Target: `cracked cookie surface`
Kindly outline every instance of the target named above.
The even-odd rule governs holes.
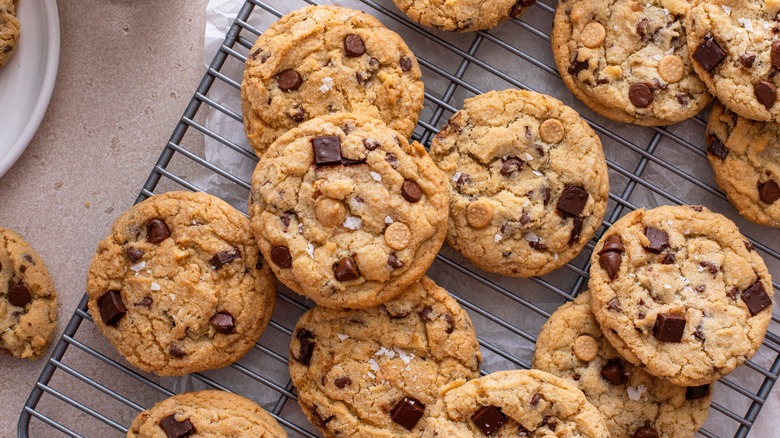
[[[10,354],[16,357],[34,360],[43,354],[56,329],[57,323],[57,295],[48,271],[40,257],[26,241],[14,231],[0,227],[0,351]]]
[[[259,157],[283,133],[314,117],[340,112],[350,112],[378,118],[407,138],[411,136],[422,108],[424,92],[420,68],[414,55],[399,35],[383,26],[377,19],[366,13],[338,6],[327,5],[306,7],[286,15],[267,29],[258,39],[249,53],[242,82],[242,104],[246,136]]]
[[[688,389],[653,376],[624,360],[603,335],[591,309],[590,293],[585,291],[572,302],[562,305],[545,323],[537,339],[533,361],[533,367],[572,381],[601,413],[612,437],[633,437],[640,429],[655,431],[657,437],[692,437],[706,420],[712,397],[712,385]]]
[[[482,269],[506,275],[525,277],[545,274],[563,265],[576,256],[600,226],[606,208],[609,186],[606,163],[599,138],[575,111],[554,98],[533,92],[510,89],[490,92],[466,100],[463,109],[453,116],[432,142],[431,157],[449,178],[450,212],[447,242]]]
[[[364,308],[387,302],[422,277],[433,261],[446,236],[448,195],[445,177],[419,143],[408,144],[404,138],[380,121],[366,116],[343,113],[313,119],[290,131],[275,142],[258,164],[253,176],[249,212],[253,228],[262,251],[278,278],[289,287],[322,305],[332,307]]]
[[[705,107],[711,98],[704,84],[693,70],[684,25],[685,16],[690,7],[688,0],[653,0],[641,2],[633,0],[560,0],[557,5],[552,36],[554,57],[562,78],[571,91],[592,110],[607,118],[621,122],[652,126],[672,124],[692,117]]]
[[[723,216],[700,206],[666,206],[648,210],[635,210],[617,221],[595,246],[591,260],[589,287],[592,295],[592,309],[605,335],[622,356],[636,365],[644,365],[649,373],[683,386],[705,385],[725,376],[752,356],[761,344],[772,315],[772,297],[774,293],[770,275],[763,261],[750,243],[740,233],[735,224]]]
[[[272,313],[276,297],[275,282],[270,269],[263,261],[246,217],[225,202],[208,194],[177,191],[153,196],[124,212],[114,223],[108,236],[100,242],[87,274],[88,308],[96,325],[123,356],[137,368],[163,375],[179,375],[226,366],[240,358],[259,338]]]
[[[293,333],[290,349],[290,374],[298,392],[298,401],[309,420],[327,436],[421,436],[427,416],[436,398],[439,388],[456,380],[466,380],[478,377],[481,360],[478,342],[470,318],[450,295],[425,276],[421,281],[410,286],[398,297],[382,305],[363,310],[346,310],[317,307],[305,313],[299,320]]]
[[[405,13],[411,19],[423,25],[447,31],[467,32],[492,28],[508,18],[518,18],[524,13],[526,9],[533,5],[536,0],[496,0],[492,1],[480,0],[470,0],[453,2],[449,0],[393,0],[396,6]]]
[[[8,61],[15,52],[17,43],[19,38],[20,26],[19,22],[15,14],[15,2],[11,0],[0,0],[0,67],[7,63]]]

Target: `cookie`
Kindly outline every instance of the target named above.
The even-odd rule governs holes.
[[[606,426],[597,409],[587,401],[583,393],[568,381],[539,370],[515,370],[495,372],[464,384],[456,383],[443,390],[428,417],[424,437],[447,437],[460,438],[490,436],[504,437],[515,436],[559,436],[610,437]]]
[[[0,0],[0,67],[7,63],[16,50],[16,45],[19,38],[20,25],[18,20],[15,15],[15,2],[11,0]]]
[[[554,98],[533,92],[510,89],[490,92],[466,100],[462,109],[451,118],[447,126],[433,139],[430,155],[449,178],[450,212],[447,242],[484,270],[505,275],[524,277],[545,274],[563,265],[578,254],[600,226],[606,208],[609,187],[607,167],[599,138],[575,111]]]
[[[770,275],[762,259],[731,221],[700,206],[666,206],[648,210],[639,209],[616,221],[596,245],[592,255],[589,285],[592,296],[592,309],[605,335],[611,342],[621,355],[636,365],[644,365],[649,373],[681,386],[698,386],[710,383],[724,376],[751,357],[763,340],[771,315],[773,289]]]
[[[729,200],[745,218],[757,223],[780,228],[780,139],[780,125],[770,122],[759,122],[746,119],[718,104],[712,108],[707,125],[707,156],[712,166],[716,182],[726,193]]]
[[[554,20],[552,43],[554,57],[562,78],[572,93],[592,110],[605,117],[616,121],[648,126],[667,125],[688,119],[704,108],[711,98],[704,84],[693,71],[684,26],[685,16],[690,7],[688,0],[650,0],[642,2],[631,0],[562,0],[558,2]]]
[[[406,138],[410,137],[415,127],[423,104],[424,92],[420,68],[414,55],[398,34],[386,28],[376,19],[367,13],[338,6],[308,6],[284,16],[261,35],[249,53],[242,82],[242,104],[246,136],[259,157],[283,133],[314,117],[341,112],[352,112],[381,119]]]
[[[625,361],[604,337],[592,312],[589,292],[584,292],[572,302],[562,305],[545,323],[537,339],[533,361],[533,367],[572,381],[601,413],[612,437],[631,437],[643,430],[646,436],[665,437],[692,437],[706,420],[712,397],[712,385],[689,388],[674,385],[662,379],[655,377]]]
[[[776,74],[780,68],[780,27],[776,21],[780,6],[780,2],[773,0],[760,1],[700,0],[690,10],[685,23],[690,45],[689,53],[695,70],[703,80],[710,92],[731,110],[744,117],[755,120],[780,122],[780,106],[777,102],[777,87],[780,81]]]
[[[481,356],[476,335],[469,316],[446,291],[425,276],[421,281],[410,286],[398,297],[382,305],[362,310],[352,310],[317,307],[305,313],[298,322],[293,333],[290,349],[290,374],[298,393],[298,401],[309,420],[327,436],[400,436],[412,432],[411,436],[420,436],[425,424],[425,418],[438,393],[438,388],[454,381],[479,377]]]
[[[57,327],[57,295],[48,271],[40,257],[22,237],[13,231],[0,227],[0,351],[17,357],[34,360],[42,356]]]
[[[175,395],[156,404],[151,408],[140,413],[133,422],[127,434],[127,438],[204,437],[227,437],[286,438],[287,434],[272,416],[251,400],[229,392],[213,390],[205,390]]]
[[[364,308],[380,304],[393,298],[422,277],[435,258],[446,234],[448,196],[445,177],[419,143],[408,144],[404,138],[380,121],[366,116],[341,113],[311,120],[290,131],[274,143],[257,166],[253,176],[249,212],[253,228],[261,249],[278,278],[291,289],[312,299],[320,305],[331,307]]]
[[[518,18],[531,6],[537,1],[535,0],[500,0],[488,2],[481,0],[470,0],[454,2],[447,0],[393,0],[396,6],[405,13],[412,20],[425,26],[447,31],[467,32],[492,28],[508,18]]]
[[[115,221],[108,236],[100,242],[87,273],[88,308],[95,324],[122,355],[136,367],[162,375],[179,375],[222,367],[236,361],[257,341],[270,318],[275,303],[275,282],[270,269],[263,261],[246,217],[225,202],[208,194],[179,191],[154,196],[130,208]]]

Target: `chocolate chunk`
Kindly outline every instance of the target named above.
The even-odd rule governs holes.
[[[516,4],[511,7],[510,12],[510,18],[516,18],[520,17],[526,8],[534,4],[535,4],[536,0],[518,0]]]
[[[297,360],[303,364],[309,367],[313,352],[317,342],[314,342],[315,337],[313,333],[305,329],[300,329],[296,332],[296,336],[300,342],[300,346],[298,355]]]
[[[393,269],[397,269],[402,268],[403,264],[397,257],[394,253],[393,253],[388,256],[388,258],[387,265]]]
[[[686,106],[689,104],[691,97],[689,94],[685,93],[677,93],[675,96],[678,102],[681,106]]]
[[[589,198],[589,193],[579,187],[570,185],[566,185],[557,203],[556,208],[566,214],[576,217],[582,217],[581,215]]]
[[[610,310],[618,311],[618,312],[622,310],[622,306],[621,306],[619,301],[618,298],[612,298],[607,304]]]
[[[166,223],[162,219],[158,218],[153,218],[148,221],[146,226],[147,228],[147,240],[151,243],[159,243],[161,242],[170,236],[170,231]]]
[[[502,157],[502,166],[500,170],[500,174],[505,177],[509,177],[516,171],[520,172],[523,168],[525,163],[517,157],[513,156]]]
[[[387,153],[385,158],[386,160],[394,169],[398,167],[398,161],[397,157],[393,154],[391,153]]]
[[[755,96],[759,103],[760,103],[768,109],[773,107],[777,99],[777,89],[773,83],[765,80],[763,80],[754,86],[754,92]]]
[[[185,419],[180,422],[175,419],[175,414],[172,414],[160,420],[158,424],[166,434],[168,438],[183,438],[195,433],[195,429],[189,419]]]
[[[363,144],[366,149],[370,151],[372,151],[380,147],[380,142],[376,140],[372,139],[363,139]]]
[[[421,198],[423,193],[419,185],[415,181],[407,179],[402,185],[401,191],[402,195],[405,199],[411,203],[417,203]]]
[[[403,397],[395,406],[391,412],[390,417],[394,422],[411,431],[422,417],[425,411],[425,405],[418,400],[411,397]]]
[[[364,159],[351,159],[342,157],[341,164],[347,166],[361,164],[365,163],[367,161]]]
[[[601,370],[601,376],[615,386],[624,384],[628,381],[628,377],[626,376],[624,367],[622,363],[619,359],[615,358],[609,360]]]
[[[780,199],[780,186],[778,186],[778,183],[773,180],[769,180],[763,183],[759,183],[758,188],[760,198],[763,203],[771,204]]]
[[[710,390],[710,385],[700,385],[702,386],[686,387],[686,400],[692,400],[699,399],[705,397],[709,394]]]
[[[608,252],[604,253],[599,256],[599,264],[607,273],[610,279],[613,280],[617,277],[622,259],[621,253],[613,251]]]
[[[472,415],[471,419],[475,425],[486,435],[490,435],[500,429],[508,420],[507,416],[502,413],[499,407],[491,406],[483,406]]]
[[[427,305],[417,313],[424,322],[429,322],[432,320],[430,316],[433,310],[431,306]]]
[[[664,231],[651,226],[645,227],[645,234],[649,241],[648,246],[645,246],[644,249],[650,252],[659,253],[669,246],[669,239],[668,234]]]
[[[539,426],[541,428],[546,426],[547,427],[553,431],[556,429],[558,424],[556,420],[548,416],[545,416]]]
[[[126,254],[130,262],[134,263],[141,259],[141,258],[144,254],[144,251],[133,247],[127,247],[126,252]]]
[[[647,31],[649,26],[649,20],[646,18],[644,18],[638,22],[636,26],[636,33],[641,37],[639,38],[643,38],[647,35]]]
[[[661,264],[672,264],[676,261],[676,257],[675,253],[668,253],[663,257]]]
[[[125,316],[127,310],[121,298],[120,291],[116,290],[110,290],[101,296],[98,300],[98,305],[103,323],[110,326],[115,326],[121,318]]]
[[[363,55],[366,51],[365,43],[361,37],[355,34],[348,34],[344,39],[343,43],[345,52],[349,57],[357,57]]]
[[[217,332],[222,333],[231,333],[235,332],[235,322],[233,316],[228,312],[217,312],[210,320],[210,322]]]
[[[726,53],[721,48],[712,38],[705,38],[704,42],[696,49],[693,55],[693,59],[698,62],[703,69],[708,72],[714,68],[726,57]]]
[[[280,216],[280,220],[285,230],[286,231],[289,226],[290,226],[292,217],[291,212],[285,212]]]
[[[411,70],[413,65],[412,59],[410,57],[406,56],[401,56],[399,60],[399,63],[401,70],[406,72]]]
[[[659,340],[663,342],[681,342],[686,323],[686,319],[684,315],[669,313],[661,313],[657,315],[653,330],[653,335]]]
[[[23,307],[27,304],[31,302],[31,295],[28,288],[23,284],[19,283],[19,284],[11,286],[8,289],[7,296],[8,294],[8,300],[13,306]]]
[[[739,56],[740,63],[746,68],[752,68],[756,58],[756,54],[751,52],[747,52]],[[773,65],[774,63],[774,57],[775,53],[774,48],[774,42],[773,44],[773,49],[772,53],[773,57]]]
[[[725,145],[715,136],[708,136],[708,143],[707,152],[717,157],[722,160],[725,160],[729,152]]]
[[[759,281],[742,292],[741,296],[748,308],[752,316],[754,316],[764,309],[772,305],[772,301],[766,292],[763,284]]]
[[[621,239],[620,235],[616,234],[612,234],[607,236],[601,249],[598,254],[600,255],[612,251],[619,252],[623,253],[625,249]]]
[[[569,244],[573,244],[578,242],[581,236],[584,220],[578,217],[573,217],[573,225],[572,230],[570,236]],[[521,224],[522,222],[522,216],[521,218]]]
[[[340,164],[342,159],[340,138],[337,136],[323,136],[313,138],[311,141],[313,147],[315,158],[315,162],[318,166]]]
[[[154,303],[153,302],[152,298],[147,296],[142,299],[138,302],[134,304],[135,306],[146,307],[150,307]]]
[[[699,263],[700,266],[707,269],[710,273],[714,275],[718,273],[719,271],[719,267],[715,264],[713,262],[705,261],[704,261]]]
[[[630,86],[628,94],[630,102],[639,108],[644,108],[650,105],[653,101],[653,92],[647,84],[641,83],[635,83]]]
[[[727,296],[733,300],[736,300],[737,296],[738,292],[739,294],[739,289],[736,287],[732,287],[726,292]]]
[[[547,250],[547,246],[544,244],[540,242],[533,241],[529,241],[529,246],[534,249],[538,251],[543,251]]]
[[[552,193],[551,189],[549,186],[545,186],[542,190],[543,205],[548,205],[550,201]]]
[[[341,389],[352,384],[352,381],[350,377],[349,377],[343,376],[345,377],[339,377],[334,380],[334,384],[337,388]]]
[[[294,91],[298,89],[302,83],[302,78],[295,70],[289,69],[284,71],[283,71],[276,76],[276,80],[279,87],[282,91]]]
[[[171,344],[169,347],[168,351],[170,355],[176,358],[182,358],[186,356],[186,352],[179,347],[179,346],[175,344]]]
[[[651,427],[648,422],[645,425],[636,430],[632,437],[633,438],[659,438],[659,435],[656,430]]]
[[[780,40],[774,40],[771,45],[771,63],[774,68],[780,70]]]
[[[567,70],[569,74],[576,77],[581,71],[586,70],[589,66],[589,60],[579,61],[575,58]]]
[[[533,406],[537,406],[541,398],[542,398],[540,393],[535,393],[532,397],[530,401],[530,405]]]
[[[347,257],[343,257],[333,266],[334,276],[338,281],[346,281],[358,279],[360,276],[358,269],[355,263],[351,258]]]
[[[271,254],[271,258],[274,263],[281,268],[290,268],[292,265],[292,257],[288,247],[284,246],[277,246],[273,248]]]
[[[241,257],[241,252],[239,248],[234,247],[233,249],[219,252],[211,259],[211,263],[214,268],[218,270],[223,266],[232,261]]]
[[[744,245],[747,250],[750,251],[754,251],[755,249],[754,245],[749,241],[744,241]]]

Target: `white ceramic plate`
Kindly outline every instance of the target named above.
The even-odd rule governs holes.
[[[18,3],[16,13],[20,23],[20,36],[15,53],[6,65],[0,68],[0,178],[14,164],[34,136],[47,109],[52,93],[57,73],[60,47],[60,29],[56,0],[23,0]]]

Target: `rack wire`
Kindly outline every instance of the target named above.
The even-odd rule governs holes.
[[[552,311],[587,288],[590,254],[597,239],[617,218],[642,205],[701,203],[732,218],[752,241],[773,272],[780,275],[780,231],[747,223],[737,214],[714,183],[706,158],[703,115],[666,128],[642,128],[611,122],[588,111],[563,86],[549,50],[554,0],[541,0],[519,20],[513,20],[487,32],[460,34],[436,32],[411,22],[387,0],[360,0],[358,7],[377,17],[387,26],[401,34],[418,57],[426,85],[425,106],[413,138],[426,145],[462,103],[463,99],[488,90],[514,87],[552,94],[578,110],[602,138],[610,172],[610,201],[602,228],[581,254],[562,269],[541,278],[511,279],[482,272],[445,245],[434,264],[432,278],[447,288],[473,318],[485,360],[482,373],[514,368],[529,368],[536,335]],[[111,348],[93,325],[83,297],[26,402],[19,420],[18,436],[123,436],[135,416],[142,410],[180,390],[182,380],[164,379],[134,369]],[[235,131],[243,131],[240,109],[231,108],[209,93],[219,86],[239,94],[241,78],[225,73],[230,65],[242,65],[261,29],[249,22],[267,22],[315,0],[274,1],[246,0],[144,185],[136,202],[166,190],[201,190],[193,180],[193,174],[207,172],[249,197],[250,180],[205,158],[204,137],[242,155],[253,165],[256,161],[253,152],[208,127],[205,114],[215,110],[235,121]],[[281,287],[275,313],[263,336],[244,358],[224,369],[190,375],[187,389],[213,388],[237,392],[256,400],[281,423],[291,436],[317,437],[318,433],[301,414],[287,370],[287,350],[294,322],[312,303]],[[766,338],[755,357],[717,384],[708,420],[698,435],[746,437],[780,373],[780,317],[774,314]],[[489,296],[474,291],[491,288]],[[540,291],[547,298],[538,300]]]

